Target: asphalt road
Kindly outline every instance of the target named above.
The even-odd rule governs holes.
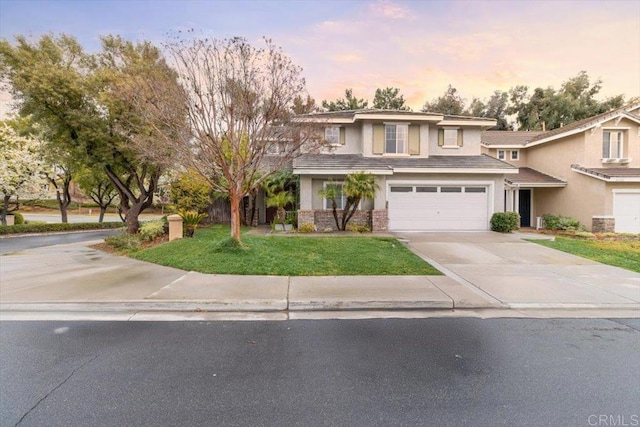
[[[7,237],[0,239],[0,255],[39,247],[96,240],[103,239],[108,236],[117,234],[121,230],[101,230],[95,231],[72,232],[68,233],[40,235],[13,237]]]
[[[434,318],[415,320],[362,320],[251,322],[6,322],[0,323],[0,413],[2,426],[121,426],[125,425],[254,426],[383,426],[408,425],[461,426],[548,426],[638,425],[640,408],[640,320],[573,319],[569,320]]]

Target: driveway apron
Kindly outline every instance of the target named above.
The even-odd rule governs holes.
[[[605,265],[523,240],[520,235],[512,235],[489,232],[439,232],[435,233],[396,233],[399,238],[407,240],[411,249],[451,277],[468,286],[473,286],[508,306],[515,308],[555,306],[598,307],[637,307],[640,302],[640,274],[620,268]]]

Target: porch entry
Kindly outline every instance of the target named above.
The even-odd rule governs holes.
[[[518,202],[519,206],[520,222],[520,227],[531,227],[531,205],[532,189],[520,189],[518,193],[519,193],[519,198]]]

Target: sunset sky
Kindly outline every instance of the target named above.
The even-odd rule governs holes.
[[[398,87],[415,111],[426,101],[441,95],[450,83],[469,101],[474,97],[487,98],[495,90],[506,90],[518,84],[559,88],[562,82],[586,69],[592,79],[600,78],[604,81],[601,97],[623,94],[628,98],[640,95],[640,1],[273,1],[56,1],[0,0],[0,35],[8,40],[19,34],[38,36],[48,32],[73,34],[89,52],[99,50],[99,35],[118,34],[133,40],[150,40],[159,44],[173,31],[191,29],[216,38],[240,36],[256,42],[263,36],[269,37],[303,67],[309,93],[318,101],[342,97],[346,88],[353,88],[357,97],[371,100],[377,87]]]

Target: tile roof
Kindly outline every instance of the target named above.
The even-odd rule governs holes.
[[[514,185],[521,184],[526,184],[530,186],[566,186],[566,181],[558,179],[528,167],[520,167],[518,173],[514,175],[510,175],[505,179],[508,183]]]
[[[480,169],[499,169],[507,171],[516,169],[514,166],[486,155],[472,156],[431,156],[427,158],[405,157],[367,157],[357,154],[306,154],[292,161],[294,169],[353,170],[377,170],[386,171],[396,169],[440,169],[444,168],[459,169],[475,168]]]
[[[640,168],[617,167],[605,168],[588,168],[575,164],[570,167],[577,171],[599,178],[606,180],[624,179],[629,178],[633,179],[635,178],[640,179]]]
[[[440,117],[444,120],[469,121],[485,121],[489,124],[493,124],[496,120],[492,118],[476,117],[460,115],[447,115],[435,112],[418,112],[399,110],[371,109],[362,109],[358,110],[345,110],[326,112],[318,112],[298,115],[297,117],[302,119],[307,118],[330,119],[353,119],[356,115],[389,115],[405,117],[414,117],[435,116]]]
[[[511,145],[524,146],[535,137],[545,132],[538,131],[483,131],[481,135],[481,144],[489,146],[495,145],[493,146]]]

